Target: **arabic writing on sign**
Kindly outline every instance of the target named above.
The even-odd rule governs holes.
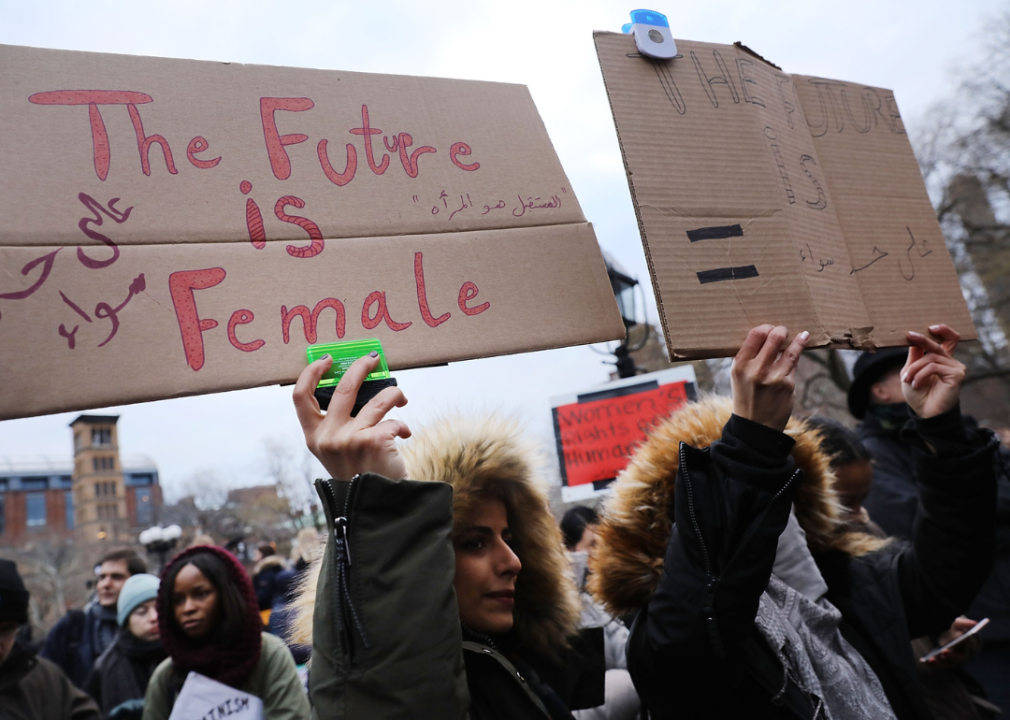
[[[806,253],[802,248],[800,249],[801,263],[810,260],[817,268],[817,272],[823,272],[825,268],[835,264],[834,258],[816,258],[808,242],[806,245]]]
[[[906,226],[910,241],[904,252],[905,258],[897,257],[897,264],[899,272],[905,281],[913,281],[916,273],[914,262],[915,258],[924,258],[932,254],[932,250],[928,248],[928,241],[924,240],[920,242],[915,237],[910,228]],[[863,271],[889,256],[890,252],[885,252],[874,246],[869,261],[857,268],[854,264],[849,274],[853,274]]]
[[[106,235],[96,231],[90,226],[102,226],[103,214],[118,224],[123,224],[129,219],[133,206],[121,211],[115,205],[121,198],[111,198],[105,206],[92,197],[82,192],[78,196],[79,201],[90,211],[91,216],[82,217],[78,224],[81,231],[89,238],[100,242],[112,250],[110,258],[100,260],[90,257],[80,245],[77,249],[77,258],[82,265],[90,270],[104,269],[117,261],[120,255],[119,246]],[[64,304],[88,323],[92,323],[95,319],[110,321],[110,332],[97,346],[102,347],[109,343],[117,333],[120,326],[119,314],[134,296],[146,291],[145,275],[141,273],[129,284],[127,297],[116,306],[104,301],[97,303],[91,316],[61,290],[57,291]],[[27,288],[0,294],[0,300],[23,300],[35,294],[47,282],[55,265],[56,258],[62,247],[29,261],[21,270],[21,274],[26,277],[41,265],[38,278]],[[76,349],[79,324],[68,330],[65,322],[60,324],[57,331],[59,335],[67,340],[69,349]]]
[[[510,210],[513,217],[522,217],[528,212],[559,209],[562,205],[562,196],[555,194],[547,198],[529,195],[524,198],[521,194],[517,195],[515,203],[508,203],[503,199],[488,203],[474,202],[469,192],[464,192],[457,195],[451,195],[443,189],[429,211],[432,216],[448,213],[448,219],[451,220],[464,211],[474,209],[482,216],[501,210]],[[413,203],[421,203],[419,195],[412,195]],[[567,188],[561,187],[561,195],[567,194]]]

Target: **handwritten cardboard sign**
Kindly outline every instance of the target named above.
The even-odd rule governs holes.
[[[688,365],[612,382],[583,393],[552,398],[554,430],[562,478],[562,499],[566,502],[589,498],[602,493],[625,467],[638,444],[645,440],[649,432],[657,421],[670,415],[685,403],[696,399],[696,380],[693,367]]]
[[[676,41],[680,55],[666,62],[640,56],[630,35],[596,32],[596,45],[620,140],[643,242],[671,356],[702,358],[735,354],[750,327],[768,322],[811,331],[811,346],[870,348],[905,344],[906,332],[944,321],[968,339],[975,339],[975,330],[891,91],[833,80],[787,74],[741,46]]]
[[[600,253],[527,89],[518,85],[135,57],[0,46],[0,182],[5,198],[0,237],[0,334],[0,419],[294,381],[304,364],[307,344],[378,336],[394,369],[615,339],[625,334]]]
[[[236,689],[195,672],[189,672],[173,707],[169,720],[222,720],[227,717],[236,720],[264,720],[264,704],[261,698]]]

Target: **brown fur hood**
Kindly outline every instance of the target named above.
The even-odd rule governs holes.
[[[615,482],[613,492],[606,504],[591,562],[590,591],[614,615],[623,616],[633,613],[646,604],[659,582],[673,522],[674,485],[679,463],[679,445],[682,441],[696,448],[708,447],[721,437],[723,427],[732,413],[732,400],[720,397],[710,397],[698,402],[689,404],[659,425],[633,457],[629,465]],[[847,530],[841,517],[841,507],[834,489],[835,477],[829,466],[831,458],[820,449],[820,434],[801,419],[791,418],[785,432],[797,442],[791,453],[804,475],[794,503],[797,520],[806,533],[809,546],[814,553],[835,548],[856,556],[881,548],[886,542],[866,534]]]
[[[502,500],[507,509],[515,550],[523,565],[516,582],[515,629],[523,646],[550,655],[567,646],[567,638],[578,630],[581,604],[558,527],[549,509],[545,484],[542,480],[540,454],[525,438],[518,421],[490,416],[460,416],[439,420],[416,432],[400,449],[410,479],[448,482],[453,487],[453,516],[457,528],[482,495]],[[293,604],[296,611],[291,638],[295,643],[311,644],[312,611],[319,568],[317,559],[308,573]]]

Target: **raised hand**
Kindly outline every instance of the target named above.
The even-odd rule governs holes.
[[[293,393],[293,401],[308,447],[335,480],[348,480],[361,473],[372,472],[394,479],[403,479],[406,474],[404,464],[396,446],[395,438],[409,438],[411,433],[407,425],[397,419],[382,420],[390,409],[406,405],[407,399],[398,387],[388,387],[370,400],[354,419],[350,415],[358,390],[365,379],[379,364],[377,353],[357,359],[346,372],[335,389],[327,413],[322,412],[313,394],[318,382],[333,362],[329,354],[308,365],[300,374]]]
[[[767,324],[751,329],[733,362],[732,379],[734,414],[758,422],[779,431],[784,430],[793,409],[795,386],[795,375],[799,357],[809,338],[809,332],[800,332],[790,343],[787,327]]]
[[[941,338],[940,344],[921,334],[909,331],[907,336],[911,345],[907,361],[901,372],[903,394],[907,403],[917,416],[924,418],[936,416],[954,408],[959,402],[960,389],[965,377],[966,370],[964,365],[951,357],[960,339],[959,333],[946,325],[934,325],[929,328],[931,334]]]

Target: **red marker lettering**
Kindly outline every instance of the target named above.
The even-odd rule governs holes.
[[[56,255],[62,247],[52,252],[35,259],[27,263],[21,270],[21,275],[26,276],[37,266],[41,264],[42,268],[39,278],[33,285],[28,288],[23,290],[0,294],[0,299],[18,300],[27,298],[42,286],[52,271]]]
[[[457,156],[466,156],[471,155],[472,151],[469,145],[463,142],[457,142],[452,145],[450,151],[450,159],[459,168],[466,171],[475,171],[480,168],[480,164],[476,162],[469,164],[462,163]]]
[[[373,329],[378,326],[380,322],[384,320],[389,328],[396,331],[401,331],[411,326],[412,322],[400,323],[395,321],[390,317],[387,306],[385,292],[375,291],[368,295],[362,307],[361,320],[362,324],[365,329]],[[370,308],[374,303],[378,303],[378,309],[374,317],[370,317]]]
[[[314,222],[304,217],[287,215],[284,210],[288,204],[300,209],[305,207],[304,201],[295,196],[285,196],[277,200],[274,211],[278,219],[284,222],[294,224],[305,230],[311,239],[310,245],[301,247],[290,245],[286,247],[287,254],[297,258],[312,258],[323,251],[325,244],[321,231]]]
[[[224,268],[216,267],[207,269],[175,272],[170,275],[169,280],[170,292],[180,329],[187,362],[194,371],[199,371],[204,365],[204,348],[202,336],[203,332],[217,327],[217,321],[212,319],[200,319],[198,315],[193,290],[210,288],[219,284],[227,277]]]
[[[422,317],[426,324],[432,327],[436,327],[449,319],[451,313],[447,312],[437,318],[433,317],[429,307],[426,295],[425,279],[423,269],[423,258],[421,252],[416,252],[414,262],[414,270],[418,302]]]
[[[283,98],[261,97],[260,102],[261,118],[267,152],[273,173],[280,180],[289,179],[291,172],[290,160],[283,147],[308,141],[308,136],[300,133],[294,134],[280,135],[277,127],[274,113],[278,110],[293,112],[300,112],[314,108],[314,102],[308,98]]]
[[[136,135],[142,170],[145,175],[151,176],[149,153],[151,144],[157,143],[161,146],[168,170],[172,174],[177,174],[171,150],[167,141],[161,134],[146,136],[140,115],[134,104],[129,104],[128,110]]]
[[[388,155],[383,154],[382,163],[376,166],[373,154],[372,141],[372,136],[383,133],[380,129],[374,129],[369,126],[369,117],[367,105],[362,104],[362,127],[358,128],[354,128],[349,131],[352,134],[364,136],[364,141],[366,157],[369,166],[375,175],[380,175],[384,173],[388,167],[389,163],[389,159]]]
[[[100,180],[105,181],[109,171],[111,154],[107,132],[98,105],[137,105],[153,102],[153,98],[145,93],[126,91],[94,90],[64,90],[36,93],[29,97],[29,102],[41,105],[88,105],[93,145],[93,154],[95,171]]]
[[[418,162],[419,156],[425,153],[434,153],[438,151],[435,148],[430,146],[422,146],[415,150],[408,158],[407,149],[412,143],[412,136],[407,133],[400,133],[399,138],[399,151],[401,162],[408,176],[412,178],[416,178],[418,174]]]
[[[242,309],[234,312],[231,317],[228,324],[227,331],[229,340],[234,347],[245,352],[252,352],[257,350],[265,345],[265,340],[258,339],[248,343],[244,343],[238,340],[235,330],[238,325],[242,325],[250,323],[254,320],[254,314],[251,310]]]
[[[202,169],[209,169],[218,165],[221,161],[221,156],[211,160],[201,160],[196,157],[196,153],[201,153],[209,149],[209,143],[203,136],[196,136],[190,142],[187,148],[187,159],[196,167]]]
[[[266,245],[266,235],[262,216],[258,206],[252,198],[248,198],[246,205],[246,220],[248,235],[253,246],[257,249],[263,249]]]
[[[486,302],[474,307],[468,307],[467,303],[477,297],[479,290],[477,286],[472,282],[467,281],[461,288],[458,297],[458,304],[461,310],[466,314],[470,316],[476,315],[482,313],[490,307],[490,303]]]
[[[356,149],[353,144],[346,144],[346,162],[344,172],[338,173],[332,166],[329,159],[327,151],[328,140],[324,139],[319,142],[317,149],[317,154],[324,173],[329,180],[338,186],[343,186],[350,182],[354,177],[356,171],[357,161]]]
[[[342,339],[345,333],[345,312],[343,304],[339,300],[332,298],[325,298],[316,304],[310,315],[307,306],[301,305],[295,307],[288,311],[286,306],[282,306],[281,310],[282,320],[282,334],[284,343],[288,344],[290,337],[290,322],[296,315],[302,318],[303,325],[306,341],[311,344],[317,342],[317,325],[320,314],[325,309],[330,308],[334,309],[336,314],[335,331],[337,339]]]

